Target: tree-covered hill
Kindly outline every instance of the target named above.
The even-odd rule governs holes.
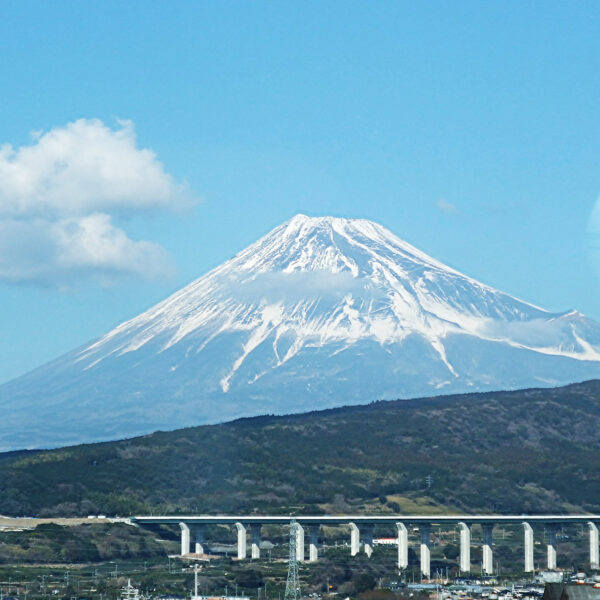
[[[0,454],[0,513],[12,515],[81,515],[102,513],[123,515],[156,512],[342,512],[354,510],[398,512],[453,510],[524,513],[545,512],[600,511],[600,381],[591,381],[559,388],[449,396],[407,401],[392,401],[282,417],[268,416],[154,434],[134,439],[51,450]]]

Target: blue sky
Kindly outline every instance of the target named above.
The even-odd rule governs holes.
[[[423,250],[473,277],[553,311],[575,308],[600,321],[600,250],[593,245],[600,236],[600,207],[592,216],[600,188],[600,46],[597,39],[600,3],[508,2],[47,2],[7,1],[0,3],[1,62],[0,171],[0,381],[8,380],[97,336],[222,262],[282,221],[298,213],[372,218]],[[88,153],[106,153],[109,183],[89,170]]]

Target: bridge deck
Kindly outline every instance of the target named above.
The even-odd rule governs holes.
[[[255,523],[266,524],[288,524],[293,517],[300,524],[324,524],[338,525],[350,523],[388,524],[398,522],[413,524],[425,523],[436,524],[449,524],[463,522],[471,524],[480,523],[520,523],[524,522],[548,524],[552,523],[561,524],[575,523],[600,522],[600,515],[447,515],[402,515],[397,515],[176,515],[154,516],[136,516],[131,518],[132,522],[142,524],[174,524],[182,522],[192,524],[234,524],[238,522],[249,524]]]

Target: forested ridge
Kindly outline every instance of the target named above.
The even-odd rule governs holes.
[[[425,399],[388,401],[296,415],[249,418],[223,424],[156,433],[134,439],[49,450],[0,454],[0,514],[42,516],[104,514],[123,516],[142,513],[300,512],[308,513],[358,511],[398,512],[455,510],[512,513],[600,511],[600,381],[595,380],[559,388],[444,396]]]

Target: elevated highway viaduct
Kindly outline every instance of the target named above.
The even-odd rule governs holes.
[[[599,569],[599,533],[600,515],[375,515],[301,515],[297,516],[275,515],[189,515],[173,515],[169,516],[138,516],[130,518],[132,522],[140,525],[161,524],[177,524],[181,530],[181,555],[190,554],[192,540],[195,553],[204,553],[205,525],[229,525],[237,529],[237,558],[242,560],[247,558],[247,536],[250,531],[251,558],[260,558],[260,532],[263,525],[275,524],[285,526],[293,519],[299,524],[297,531],[297,559],[305,561],[305,530],[308,530],[308,562],[315,562],[318,558],[318,539],[320,526],[336,526],[347,525],[350,529],[350,551],[353,556],[359,553],[362,539],[363,550],[369,557],[373,550],[373,530],[375,525],[394,526],[397,536],[398,566],[401,570],[408,566],[408,526],[418,528],[420,540],[420,570],[426,578],[430,577],[430,547],[431,529],[433,525],[452,525],[460,529],[460,571],[466,573],[472,570],[470,553],[472,525],[479,524],[483,532],[482,557],[482,569],[485,574],[493,574],[493,528],[502,524],[519,524],[523,527],[524,541],[524,572],[534,572],[534,529],[544,529],[547,534],[547,568],[556,569],[556,558],[557,530],[562,526],[570,524],[585,524],[589,532],[589,554],[591,569]]]

